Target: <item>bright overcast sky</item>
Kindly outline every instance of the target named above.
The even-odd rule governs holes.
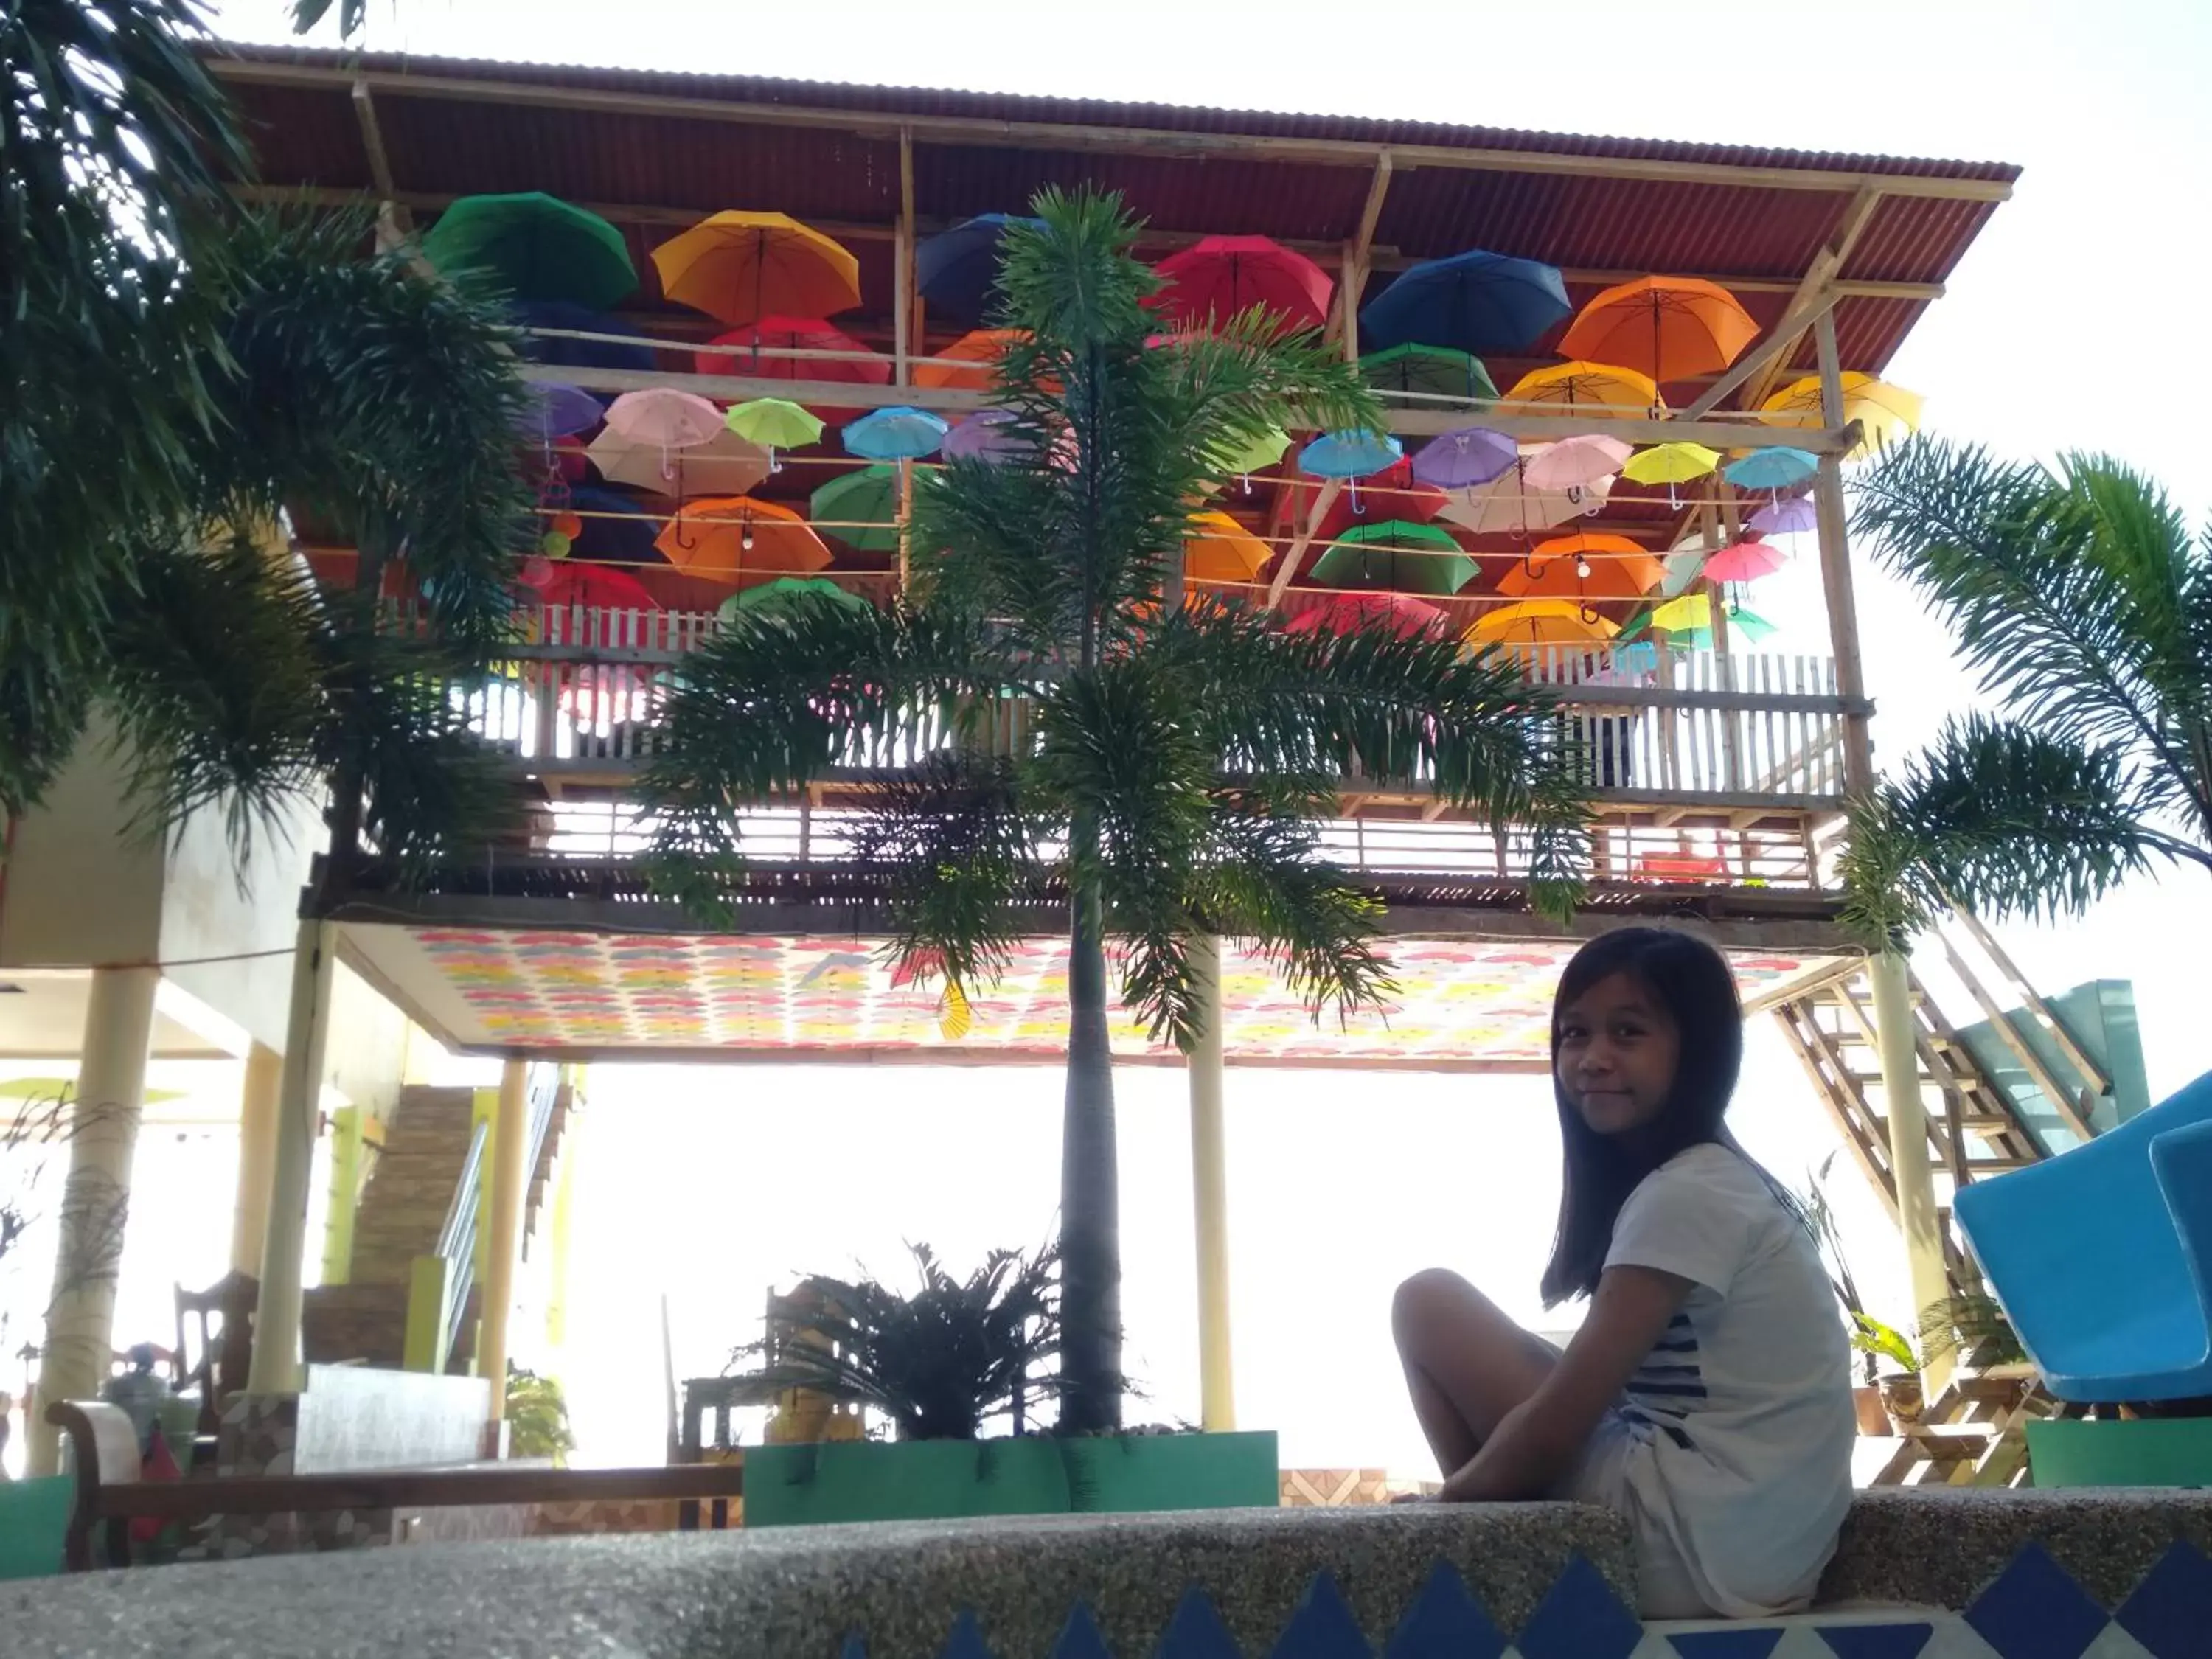
[[[1888,373],[1926,397],[1929,426],[2019,455],[2106,448],[2161,477],[2195,514],[2212,507],[2203,430],[2179,377],[2198,374],[2186,290],[2212,264],[2201,204],[2212,167],[2212,8],[2197,0],[2005,0],[2005,3],[1657,3],[1330,5],[842,3],[831,8],[649,0],[371,0],[370,46],[441,54],[1208,104],[2021,163],[2027,172]],[[902,1232],[970,1252],[1041,1237],[1050,1221],[1057,1081],[1036,1074],[885,1074],[607,1069],[599,1094],[625,1113],[668,1112],[662,1133],[727,1149],[708,1160],[602,1151],[613,1184],[691,1182],[675,1209],[726,1218],[706,1236],[605,1212],[628,1252],[578,1291],[641,1367],[657,1339],[637,1287],[657,1270],[693,1303],[678,1343],[719,1366],[714,1346],[751,1335],[762,1285],[796,1267],[841,1268],[856,1251],[885,1271]],[[1555,1157],[1540,1082],[1435,1079],[1389,1086],[1395,1119],[1364,1118],[1361,1146],[1346,1151],[1331,1112],[1364,1080],[1243,1074],[1232,1080],[1232,1136],[1249,1149],[1236,1185],[1241,1382],[1248,1419],[1285,1429],[1286,1462],[1388,1456],[1409,1467],[1419,1449],[1381,1342],[1389,1282],[1419,1260],[1450,1260],[1528,1314],[1553,1191],[1546,1170],[1533,1199],[1512,1172]],[[2033,979],[2051,992],[2094,975],[2136,981],[2154,1096],[2212,1066],[2193,995],[2212,923],[2212,882],[2185,872],[2122,896],[2085,925],[2011,934]],[[1194,1409],[1187,1212],[1174,1073],[1124,1073],[1132,1333],[1168,1409]],[[1881,755],[1892,758],[1919,742],[1963,692],[1942,634],[1911,598],[1861,567],[1861,617]],[[1778,1173],[1794,1180],[1826,1133],[1795,1069],[1763,1032],[1752,1068],[1759,1124],[1788,1117],[1801,1133],[1768,1141]],[[646,1426],[593,1434],[591,1449],[649,1455],[659,1437],[651,1391],[577,1380],[580,1413]],[[1817,580],[1800,571],[1762,586],[1759,608],[1786,623],[1783,647],[1824,653]],[[221,27],[240,39],[289,39],[276,0],[232,0]],[[976,1177],[1028,1196],[975,1225]],[[1470,1135],[1468,1102],[1508,1108],[1510,1132]],[[823,1233],[823,1205],[792,1202],[793,1180],[852,1224]],[[924,1101],[947,1115],[933,1134],[909,1120]],[[718,1130],[742,1104],[746,1128]]]

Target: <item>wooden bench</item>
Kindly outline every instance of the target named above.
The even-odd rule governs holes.
[[[288,1476],[199,1476],[161,1482],[142,1480],[137,1437],[126,1413],[103,1401],[58,1401],[49,1406],[46,1419],[67,1434],[75,1458],[76,1492],[65,1539],[64,1563],[73,1572],[93,1568],[94,1529],[104,1527],[111,1565],[130,1563],[129,1522],[134,1519],[198,1520],[218,1515],[252,1515],[652,1499],[726,1499],[743,1496],[743,1466],[725,1464],[601,1469],[486,1467],[397,1469]]]

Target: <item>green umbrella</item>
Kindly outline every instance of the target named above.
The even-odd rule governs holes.
[[[824,532],[858,551],[893,552],[897,549],[900,536],[896,523],[898,507],[896,469],[890,465],[876,465],[843,475],[816,490],[810,500],[810,516]]]
[[[1324,587],[1375,589],[1442,596],[1457,592],[1477,574],[1477,567],[1448,532],[1433,525],[1400,520],[1387,520],[1353,527],[1335,540],[1311,568],[1314,582]]]
[[[435,267],[448,273],[471,270],[489,276],[517,299],[530,301],[566,301],[605,311],[635,289],[638,280],[623,234],[602,217],[540,191],[464,197],[448,206],[422,240],[422,252]]]
[[[726,620],[740,612],[769,610],[787,605],[806,595],[848,608],[860,610],[870,609],[867,600],[825,579],[783,576],[764,584],[745,589],[723,601],[717,614]]]
[[[1374,388],[1386,395],[1393,392],[1494,401],[1500,394],[1481,361],[1464,351],[1417,343],[1405,343],[1361,356],[1359,362],[1362,374]]]

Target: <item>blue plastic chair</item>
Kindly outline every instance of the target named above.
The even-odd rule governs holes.
[[[2047,1162],[1960,1188],[1955,1198],[1957,1217],[2001,1304],[2053,1395],[2072,1401],[2155,1401],[2212,1395],[2212,1073],[2115,1130]]]

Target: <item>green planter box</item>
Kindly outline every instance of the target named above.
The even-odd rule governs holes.
[[[2212,1487],[2212,1419],[2100,1422],[2067,1420],[2028,1423],[2027,1429],[2032,1479],[2036,1487],[2151,1486],[2157,1487]]]
[[[1279,1501],[1276,1436],[1268,1431],[1247,1433],[805,1444],[745,1449],[744,1522],[746,1527],[994,1516],[1276,1506]]]
[[[0,1482],[0,1580],[54,1575],[62,1571],[65,1528],[74,1503],[75,1480],[70,1475]]]

